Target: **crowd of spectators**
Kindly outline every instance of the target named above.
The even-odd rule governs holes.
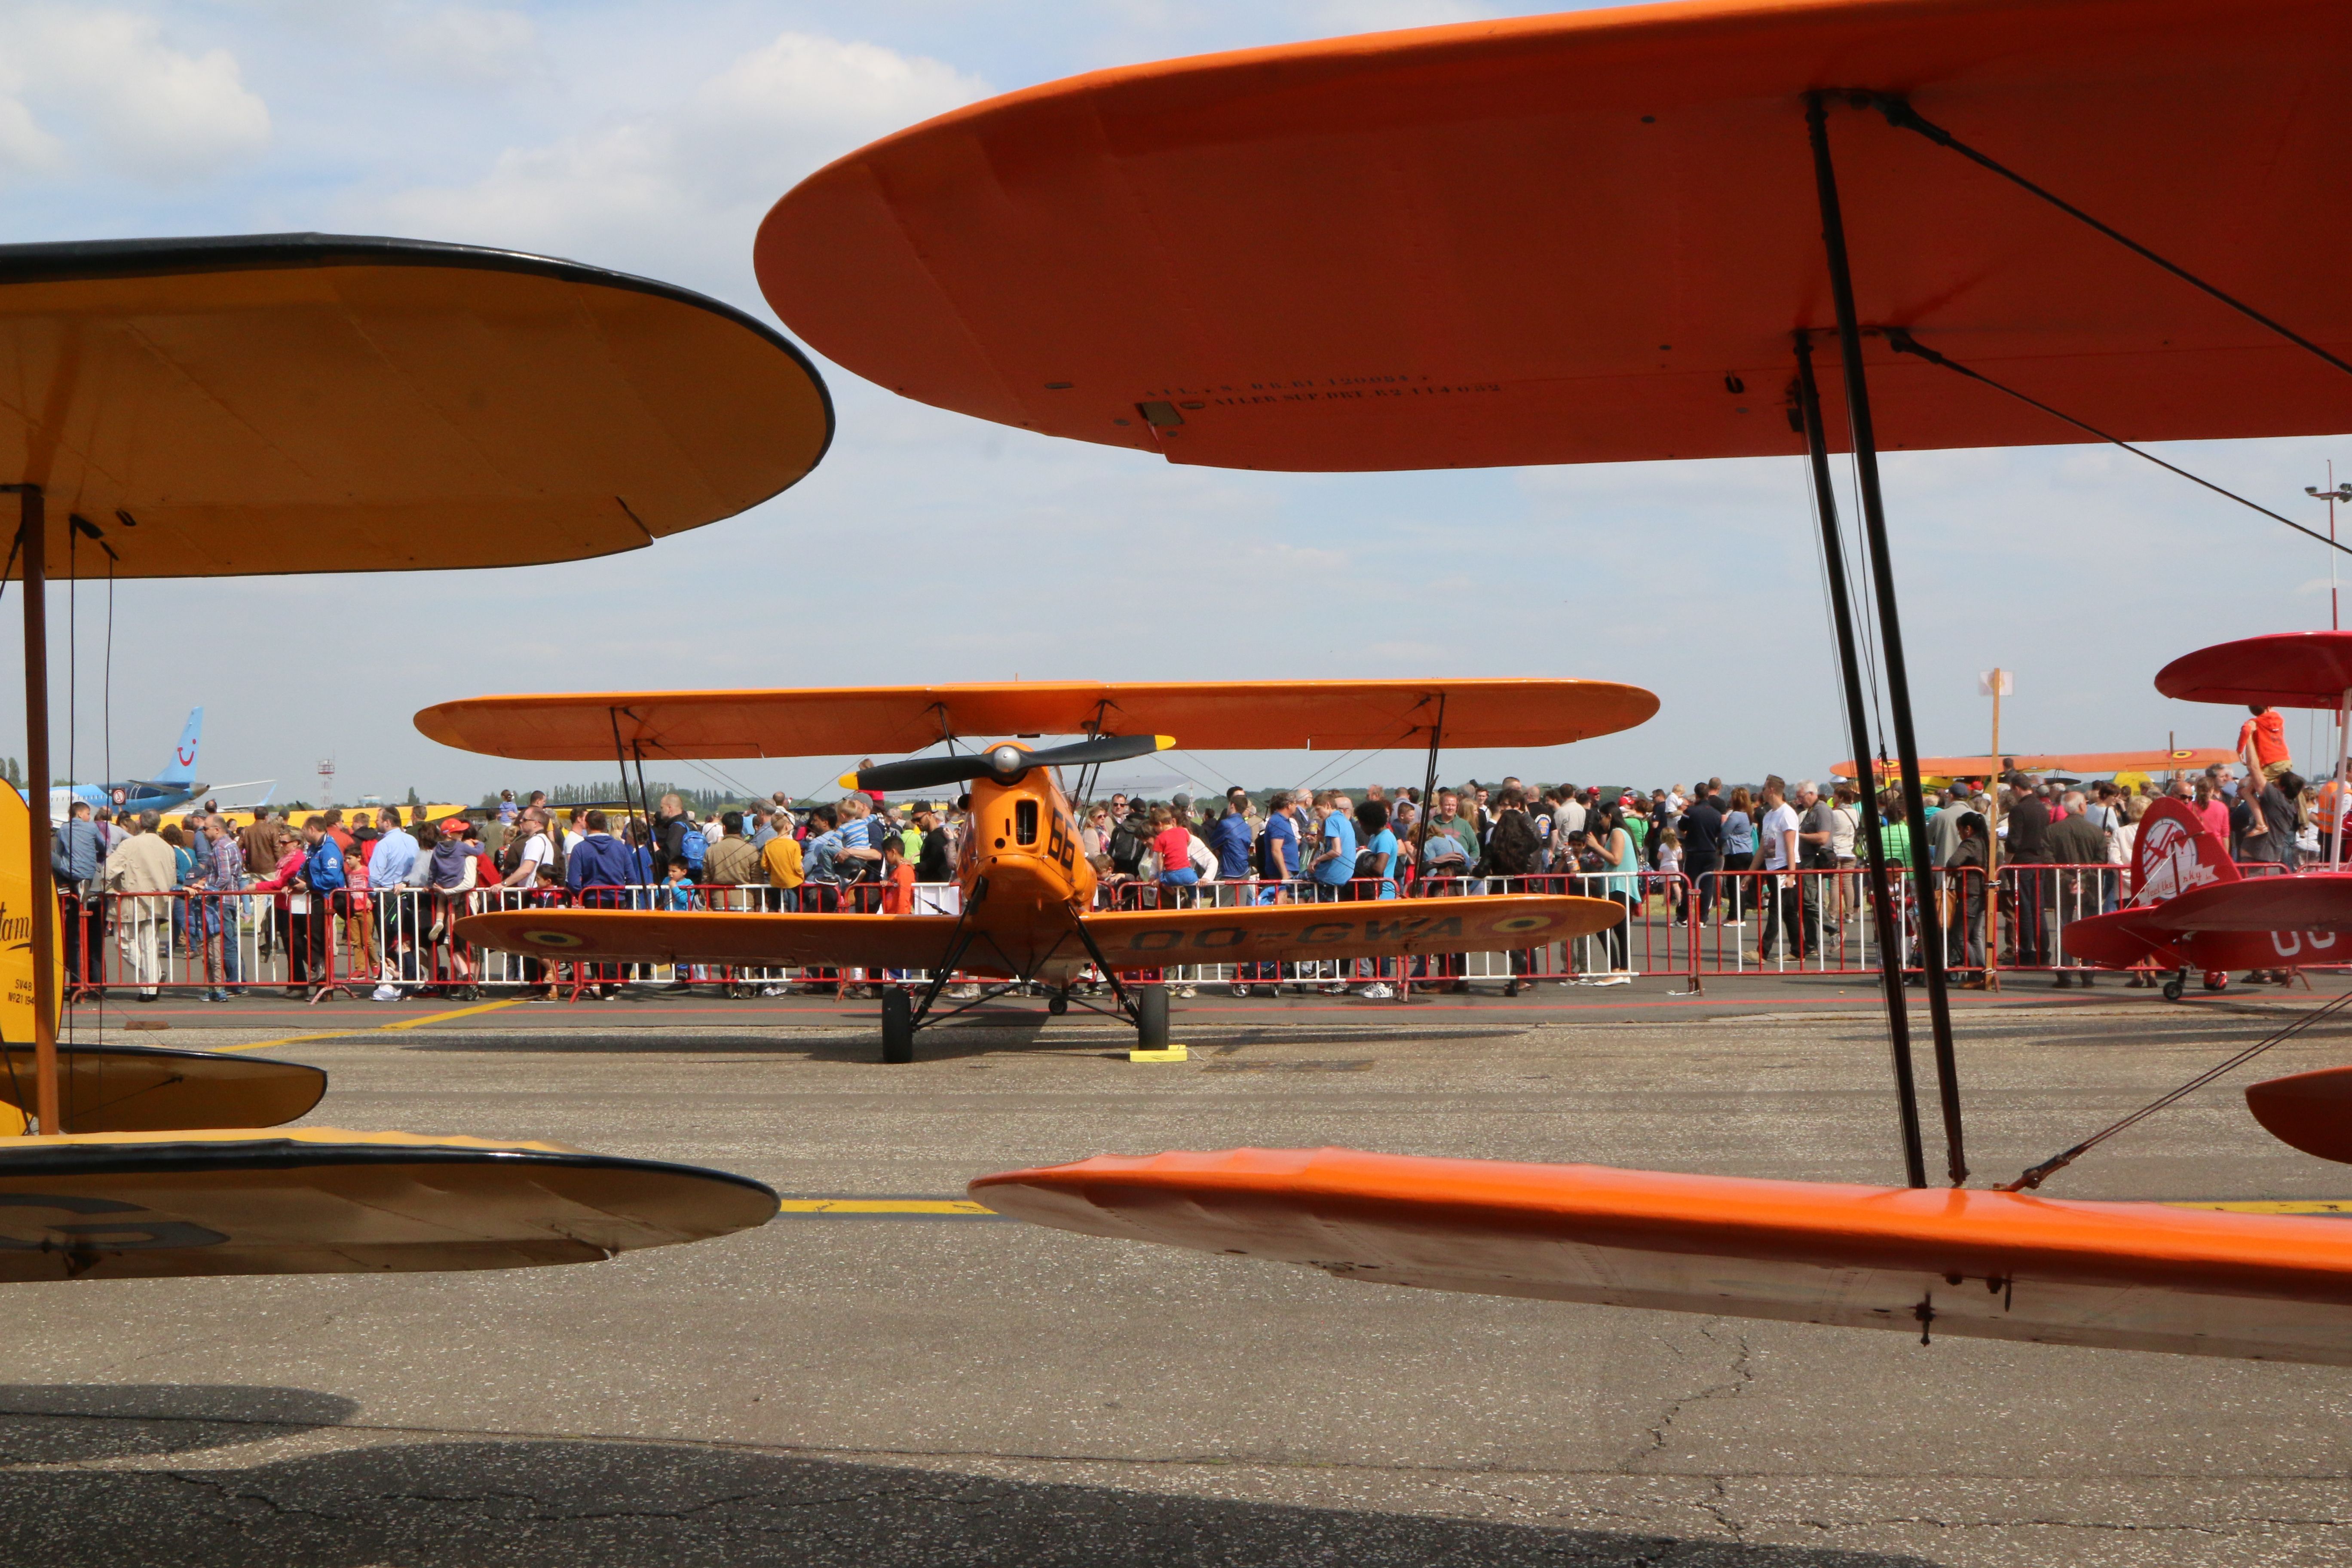
[[[505,792],[495,810],[432,821],[423,807],[263,816],[244,826],[201,809],[171,825],[77,805],[54,836],[52,867],[68,906],[68,973],[95,973],[94,947],[109,920],[131,985],[143,1001],[155,997],[173,950],[198,958],[209,999],[227,1001],[240,978],[240,922],[266,894],[257,950],[282,952],[287,993],[316,999],[335,983],[329,949],[366,955],[374,998],[472,994],[472,956],[449,931],[461,913],[499,903],[950,913],[969,799],[898,803],[860,791],[810,806],[779,795],[698,816],[665,794],[649,815],[550,806],[544,792]],[[1211,883],[1241,883],[1254,901],[1383,900],[1471,889],[1474,879],[1527,879],[1640,908],[1652,891],[1755,936],[1759,962],[1802,956],[1842,921],[1860,919],[1864,808],[1874,816],[1891,867],[1908,865],[1911,829],[1900,794],[1768,776],[1760,784],[1633,788],[1531,784],[1515,777],[1439,789],[1282,790],[1153,802],[1118,793],[1076,805],[1080,846],[1110,902],[1193,902]],[[2242,860],[2294,867],[2318,857],[2342,804],[2343,785],[2312,786],[2294,771],[2277,728],[2257,713],[2242,736],[2244,775],[2221,768],[2164,784],[2036,780],[1961,781],[1927,795],[1921,826],[1934,868],[2126,867],[2152,790],[2179,795]],[[2006,883],[2005,963],[2045,964],[2060,892],[2114,909],[2122,879],[2074,871]],[[1962,874],[1940,879],[1950,963],[1970,984],[1984,984],[1987,881]],[[1587,984],[1630,980],[1625,929],[1601,938],[1606,966]],[[542,963],[522,960],[536,995],[552,991]],[[1366,994],[1388,995],[1387,973],[1360,979]],[[1844,871],[1844,878],[1795,878],[1791,871]],[[2090,982],[2060,968],[2058,984]]]

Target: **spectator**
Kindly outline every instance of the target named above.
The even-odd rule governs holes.
[[[1742,926],[1746,910],[1758,902],[1753,878],[1746,875],[1756,864],[1756,829],[1755,808],[1746,786],[1735,787],[1723,815],[1723,868],[1728,878],[1729,924]]]
[[[2242,724],[2237,744],[2238,757],[2247,770],[2248,777],[2270,784],[2289,771],[2292,763],[2281,714],[2268,704],[2249,704],[2250,718]]]
[[[2014,953],[2008,961],[2021,967],[2042,967],[2049,959],[2047,911],[2054,900],[2054,875],[2039,868],[2052,862],[2050,814],[2045,804],[2032,789],[2031,775],[2011,774],[2011,783],[2014,796],[2005,814],[2003,858],[2017,869],[2012,873]]]
[[[1496,816],[1487,837],[1484,857],[1474,874],[1482,877],[1523,878],[1537,873],[1542,841],[1527,810],[1520,788],[1506,783],[1496,798]]]
[[[1961,983],[1969,989],[1987,988],[1984,940],[1986,881],[1984,876],[1990,842],[1985,816],[1971,807],[1946,812],[1956,819],[1952,847],[1941,864],[1949,882],[1955,917],[1948,925],[1948,962],[1955,970],[1974,972],[1972,977]]]
[[[2060,947],[2065,923],[2103,911],[2100,883],[2106,876],[2107,847],[2105,831],[2090,818],[2082,792],[2070,790],[2059,802],[2068,814],[2050,829],[2048,840],[2051,861],[2054,865],[2090,868],[2083,870],[2050,873],[2059,902]],[[2060,967],[2055,976],[2055,987],[2063,989],[2074,983],[2066,967]],[[2088,989],[2094,974],[2085,968],[2079,984]],[[2084,961],[2075,958],[2069,962],[2080,967]]]
[[[205,993],[208,1000],[226,1003],[236,998],[226,987],[241,983],[240,935],[242,892],[247,879],[239,841],[224,819],[215,815],[205,818],[206,897],[200,900],[196,929],[202,939],[205,973],[218,982]]]
[[[1633,841],[1622,822],[1622,806],[1604,803],[1589,810],[1586,819],[1586,844],[1605,869],[1603,875],[1579,879],[1580,890],[1589,887],[1624,908],[1625,917],[1610,927],[1602,935],[1603,953],[1609,967],[1590,983],[1602,986],[1631,984],[1629,925],[1640,906],[1640,860]]]
[[[712,885],[731,889],[759,880],[762,872],[759,854],[743,832],[744,819],[740,812],[728,812],[719,819],[722,837],[707,849],[703,880]],[[742,907],[730,894],[727,908]]]
[[[301,835],[305,851],[295,896],[299,901],[293,912],[289,950],[289,967],[297,979],[307,979],[312,987],[309,999],[315,1005],[331,989],[330,945],[335,898],[345,893],[347,883],[341,849],[331,836],[322,815],[307,817]]]
[[[85,967],[85,938],[92,928],[91,888],[106,858],[102,836],[92,818],[89,804],[77,800],[71,805],[67,821],[54,829],[50,865],[62,906],[67,983],[69,988],[90,984],[99,966],[93,963]]]
[[[169,931],[171,896],[179,880],[177,859],[171,846],[156,833],[158,816],[150,812],[135,820],[131,833],[109,855],[97,879],[105,891],[115,896],[115,921],[118,942],[142,1002],[153,1003],[160,994],[164,934]]]
[[[607,814],[599,809],[585,812],[584,831],[578,846],[566,856],[565,880],[583,907],[627,908],[630,889],[639,885],[640,865],[630,846],[609,836]],[[594,966],[594,997],[607,1001],[618,992],[619,971],[612,965]],[[671,864],[688,864],[678,856]],[[675,803],[675,795],[666,798],[666,803]]]
[[[1683,858],[1683,874],[1696,889],[1698,905],[1698,918],[1703,923],[1710,913],[1724,858],[1725,816],[1719,798],[1701,794],[1685,805],[1677,822]]]
[[[772,819],[779,830],[761,852],[761,860],[770,888],[769,909],[778,910],[788,910],[799,908],[799,890],[804,880],[803,847],[791,830],[793,826],[789,812],[778,811]]]
[[[1316,902],[1338,901],[1345,898],[1357,868],[1357,841],[1347,799],[1336,791],[1325,791],[1314,798],[1320,828],[1318,851],[1308,866],[1309,889]],[[1345,979],[1336,979],[1322,986],[1327,994],[1344,994],[1349,988]]]
[[[1082,816],[1079,832],[1079,849],[1099,879],[1108,879],[1112,873],[1112,863],[1108,852],[1108,844],[1112,829],[1109,809],[1107,805],[1096,804],[1086,810]]]
[[[1169,806],[1153,806],[1150,815],[1150,823],[1153,830],[1150,842],[1159,860],[1158,882],[1162,886],[1192,887],[1200,881],[1198,872],[1191,863],[1191,834],[1177,821],[1174,809]]]
[[[1759,952],[1759,964],[1792,956],[1801,959],[1805,952],[1793,872],[1800,862],[1800,817],[1786,800],[1784,781],[1778,774],[1769,775],[1762,787],[1763,818],[1759,826],[1766,895],[1765,923]]]
[[[1227,793],[1223,814],[1209,826],[1204,837],[1216,857],[1218,876],[1224,880],[1238,880],[1249,878],[1253,835],[1247,813],[1248,794],[1237,786]]]

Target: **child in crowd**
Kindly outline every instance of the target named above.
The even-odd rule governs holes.
[[[907,847],[902,836],[893,833],[881,838],[882,866],[881,912],[886,915],[902,915],[914,913],[915,867],[908,860]],[[910,973],[904,969],[885,970],[885,978],[893,981],[904,981]]]
[[[1665,890],[1674,918],[1678,923],[1685,919],[1685,885],[1679,878],[1684,865],[1680,834],[1669,827],[1660,834],[1656,869],[1665,879]]]

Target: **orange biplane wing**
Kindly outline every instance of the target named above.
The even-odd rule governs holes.
[[[830,756],[918,752],[945,740],[1103,733],[1173,735],[1183,747],[1227,750],[1348,750],[1429,745],[1433,736],[1447,747],[1519,748],[1560,744],[1638,726],[1657,712],[1656,696],[1638,687],[1595,679],[1495,679],[1116,683],[1076,681],[798,689],[491,696],[444,702],[415,714],[417,730],[438,742],[479,753],[530,760],[611,760],[618,748],[692,758]]]
[[[1624,907],[1608,900],[1573,896],[1510,895],[1109,912],[1084,916],[1086,927],[1114,967],[1187,964],[1491,951],[1538,946],[1604,931],[1624,920]]]
[[[746,966],[861,966],[925,968],[942,959],[958,922],[954,916],[815,913],[556,910],[494,912],[467,917],[454,928],[459,940],[485,947],[563,960],[719,963]]]
[[[2091,775],[2127,772],[2199,772],[2209,766],[2232,763],[2236,753],[2224,749],[2181,749],[2088,753],[2006,753],[2001,756],[1923,757],[1918,761],[1922,776],[1951,778],[1982,778],[2005,770],[2004,763],[2024,772]],[[1854,778],[1857,773],[1851,760],[1832,764],[1832,773],[1840,778]],[[1873,761],[1873,771],[1883,776],[1893,776],[1894,763]]]
[[[1462,1291],[2049,1343],[2352,1364],[2352,1230],[2340,1220],[2221,1212],[2157,1204],[2068,1201],[1991,1191],[1885,1188],[1320,1150],[1249,1150],[1112,1157],[980,1178],[969,1191],[991,1210],[1059,1229],[1311,1265],[1344,1279]]]

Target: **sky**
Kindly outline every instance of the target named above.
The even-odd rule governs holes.
[[[610,775],[596,769],[475,757],[424,740],[409,717],[428,703],[482,692],[911,683],[965,679],[1568,676],[1633,681],[1659,694],[1661,713],[1639,731],[1539,752],[1450,754],[1446,774],[1644,784],[1820,773],[1847,752],[1805,478],[1799,458],[1334,476],[1218,471],[1003,427],[908,402],[827,363],[840,428],[825,462],[795,489],[744,515],[621,557],[503,572],[120,584],[107,689],[104,589],[79,590],[70,748],[79,778],[146,776],[160,766],[190,706],[207,709],[202,772],[210,782],[278,778],[280,795],[319,799],[318,762],[335,759],[334,799],[419,791],[439,801]],[[1171,56],[1506,13],[1459,0],[868,0],[856,7],[771,0],[490,5],[371,0],[0,3],[0,191],[15,240],[321,230],[482,243],[563,256],[693,287],[772,321],[751,270],[757,221],[799,177],[869,140],[961,103],[1084,70]],[[1885,471],[1920,743],[1928,754],[1982,752],[1991,713],[1977,672],[2011,668],[2003,748],[2080,751],[2233,743],[2238,714],[2158,698],[2149,678],[2170,657],[2225,637],[2329,624],[2326,551],[2111,448],[2062,447],[1891,455]],[[2166,457],[2315,526],[2330,459],[2352,475],[2352,440],[2176,444]],[[1202,782],[1298,783],[1334,758],[1202,752],[1182,763]],[[670,770],[684,782],[814,791],[837,758]],[[66,772],[67,592],[53,592],[58,773]],[[1337,776],[1417,781],[1421,759],[1390,752]],[[0,701],[0,753],[22,754],[20,681]]]

